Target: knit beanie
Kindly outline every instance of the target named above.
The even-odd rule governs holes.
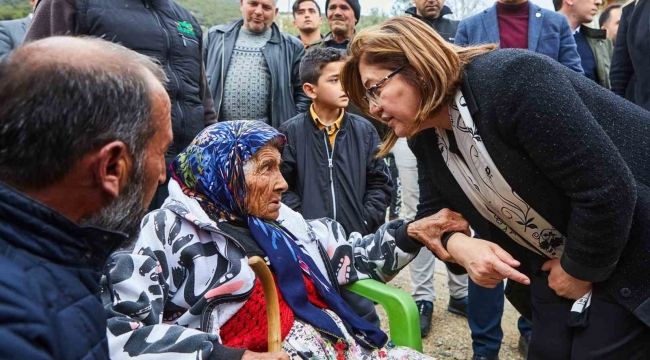
[[[360,19],[360,10],[361,12],[360,4],[358,0],[346,0],[346,1],[352,9],[354,13],[356,20],[355,25]],[[326,15],[327,17],[327,13],[330,0],[326,0],[325,5]]]

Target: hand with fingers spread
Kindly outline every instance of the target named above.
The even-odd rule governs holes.
[[[578,300],[592,289],[592,283],[580,280],[573,277],[564,271],[561,266],[559,258],[545,262],[541,269],[544,271],[549,271],[548,283],[549,287],[555,291],[558,296],[574,300]]]
[[[498,245],[481,239],[472,238],[459,232],[451,236],[447,244],[447,248],[452,257],[467,270],[469,276],[476,284],[488,288],[494,288],[502,281],[507,278],[525,284],[530,284],[529,278],[513,268],[520,266],[520,263]]]
[[[455,231],[470,235],[469,225],[462,215],[445,208],[433,215],[420,219],[409,224],[407,228],[407,233],[409,237],[415,239],[423,244],[438,256],[440,260],[454,262],[453,258],[442,245],[441,238],[444,233]]]
[[[259,353],[246,350],[243,355],[242,360],[290,360],[289,356],[285,352],[265,353]]]

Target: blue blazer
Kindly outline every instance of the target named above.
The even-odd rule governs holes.
[[[581,65],[581,61],[573,35],[565,16],[539,7],[531,2],[529,9],[528,49],[532,51],[546,55],[579,73],[584,73]],[[496,2],[493,6],[460,22],[454,42],[458,45],[474,45],[500,42],[500,37],[496,6]]]

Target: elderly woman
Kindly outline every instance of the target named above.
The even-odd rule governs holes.
[[[267,330],[266,309],[261,286],[247,262],[247,256],[256,255],[264,257],[270,265],[278,290],[283,351],[294,359],[427,359],[424,355],[405,348],[387,348],[387,335],[355,314],[339,296],[338,286],[367,278],[387,282],[418,253],[419,247],[406,237],[404,244],[395,242],[396,233],[405,229],[404,221],[393,221],[381,227],[376,234],[363,237],[354,232],[347,239],[341,225],[329,219],[306,221],[298,214],[281,204],[280,199],[287,186],[279,170],[284,136],[269,126],[257,121],[235,121],[216,124],[205,129],[171,164],[170,195],[161,210],[150,213],[143,221],[141,234],[131,254],[118,254],[108,268],[111,301],[107,301],[109,345],[112,358],[126,358],[163,353],[174,359],[283,359],[287,355],[254,353],[267,351]],[[420,226],[443,231],[467,229],[467,223],[451,215],[444,217],[430,217],[419,222]]]
[[[442,259],[460,263],[477,284],[491,288],[508,278],[531,286],[533,330],[528,359],[650,359],[650,173],[650,114],[546,57],[523,50],[495,50],[496,45],[462,48],[447,43],[422,22],[408,18],[394,18],[379,26],[361,31],[351,43],[349,60],[342,70],[342,83],[352,102],[391,127],[379,156],[385,154],[399,137],[407,137],[418,162],[420,192],[419,219],[447,208],[462,214],[475,231],[490,242],[460,233],[446,233],[442,242],[412,230],[410,224],[404,233],[424,243]]]

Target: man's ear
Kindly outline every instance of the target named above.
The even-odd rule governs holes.
[[[308,97],[312,99],[316,99],[317,98],[317,94],[316,93],[317,87],[310,83],[304,83],[303,86],[303,90]]]
[[[275,9],[275,13],[276,17],[279,11],[279,9],[277,6]]]
[[[125,143],[121,141],[114,141],[104,145],[98,152],[92,167],[96,185],[108,194],[112,198],[117,197],[126,184],[130,177],[131,172],[133,168],[133,163],[132,158]]]

